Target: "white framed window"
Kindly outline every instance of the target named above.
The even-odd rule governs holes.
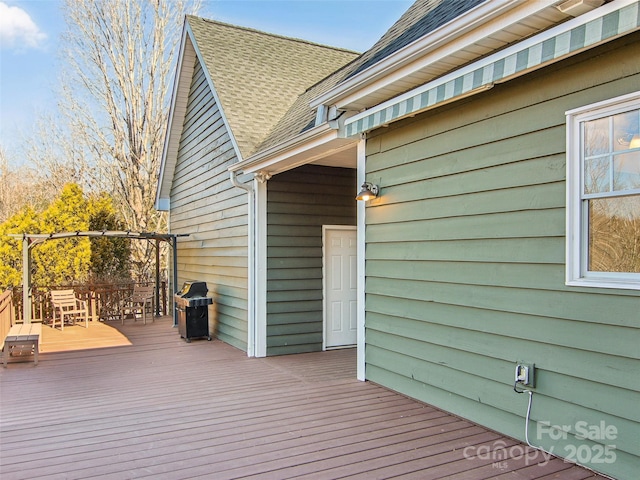
[[[566,112],[567,126],[567,194],[566,285],[611,288],[640,289],[640,91]]]

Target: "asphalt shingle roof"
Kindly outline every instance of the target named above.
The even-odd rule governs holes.
[[[407,45],[417,40],[487,0],[417,0],[371,48],[352,62],[329,75],[319,83],[313,86],[300,96],[258,148],[257,153],[312,128],[316,113],[308,106],[311,100],[369,67],[381,61]]]
[[[284,37],[191,16],[188,20],[242,154],[246,158],[294,137],[314,126],[315,111],[308,106],[311,100],[447,23],[487,0],[417,0],[371,49],[361,55],[349,51],[316,44],[302,40]]]
[[[310,85],[315,84],[359,55],[355,52],[316,44],[302,40],[279,36],[192,16],[187,19],[228,121],[244,158],[252,154]],[[291,137],[296,132],[290,131]]]
[[[384,59],[404,47],[442,26],[487,0],[417,0],[375,44],[356,61],[353,69],[346,78],[353,76]]]
[[[327,91],[344,78],[344,68],[331,74],[320,82],[312,86],[299,96],[291,107],[257,149],[258,152],[280,143],[313,127],[315,123],[315,109],[310,108],[309,103],[316,97]]]

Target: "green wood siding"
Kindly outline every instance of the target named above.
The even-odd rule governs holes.
[[[356,225],[356,171],[351,169],[308,165],[274,176],[267,185],[267,355],[274,355],[318,351],[322,349],[323,329],[322,252],[322,225]]]
[[[213,331],[220,339],[241,349],[247,350],[248,218],[247,195],[245,191],[231,185],[227,168],[237,160],[229,135],[201,66],[198,62],[195,67],[172,186],[171,199],[170,226],[172,233],[189,233],[189,237],[178,239],[178,272],[180,287],[183,281],[193,280],[206,281],[215,303],[209,311]]]
[[[616,439],[598,441],[615,446],[616,461],[612,463],[588,463],[591,468],[622,478],[636,478],[640,454],[640,291],[565,287],[565,111],[635,91],[640,86],[639,36],[638,32],[561,64],[495,87],[491,91],[370,133],[367,142],[367,178],[381,185],[381,197],[369,203],[366,213],[366,377],[379,383],[522,440],[528,396],[513,392],[514,367],[517,362],[536,363],[536,381],[529,440],[564,457],[572,446],[586,445],[591,454],[594,443],[574,436],[577,421],[599,426],[601,421],[618,429]],[[566,440],[553,441],[548,435],[537,436],[536,421],[572,426]]]

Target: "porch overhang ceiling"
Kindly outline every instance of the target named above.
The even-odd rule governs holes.
[[[340,136],[338,126],[333,122],[328,122],[313,128],[289,140],[250,157],[243,161],[231,166],[228,171],[237,174],[266,174],[270,176],[310,163],[330,163],[330,158],[355,147],[357,139]],[[353,160],[353,165],[343,165],[355,167],[355,154]]]
[[[346,119],[341,134],[349,138],[399,120],[489,89],[495,84],[505,82],[640,29],[640,2],[636,0],[617,0],[529,38],[421,86],[350,117]]]

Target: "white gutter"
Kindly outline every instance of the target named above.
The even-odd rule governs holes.
[[[308,152],[314,148],[325,145],[334,140],[340,140],[343,145],[345,139],[340,137],[338,133],[342,125],[342,120],[330,120],[288,140],[265,150],[229,167],[229,172],[253,173],[263,170],[268,171],[270,167],[277,165],[295,156]],[[313,156],[306,156],[304,160],[300,162],[296,162],[293,166],[297,166],[301,163],[309,163],[317,159]],[[287,166],[291,168],[292,164]]]
[[[283,159],[317,145],[325,143],[324,137],[327,133],[338,130],[333,128],[328,123],[324,123],[284,142],[271,147],[248,158],[244,161],[235,164],[228,168],[230,172],[239,172],[250,173],[256,170],[255,166],[260,166],[261,169],[279,162]]]
[[[299,149],[301,145],[306,144],[312,141],[316,142],[318,138],[333,130],[328,123],[324,123],[284,142],[271,147],[252,156],[241,162],[235,164],[228,168],[232,172],[237,172],[241,171],[245,173],[249,173],[253,171],[252,167],[259,165],[277,163],[276,159],[291,156],[291,152]]]
[[[496,30],[496,26],[489,22],[495,18],[517,8],[511,17],[503,19],[503,23],[509,24],[536,13],[557,2],[557,0],[540,0],[524,2],[520,0],[491,0],[479,5],[468,12],[424,36],[364,70],[358,74],[311,101],[311,107],[336,104],[339,108],[410,74],[438,60],[446,57],[463,46],[469,45],[485,37]],[[455,41],[471,31],[474,33],[464,40],[464,45],[458,45]],[[384,85],[373,84],[384,79]]]

